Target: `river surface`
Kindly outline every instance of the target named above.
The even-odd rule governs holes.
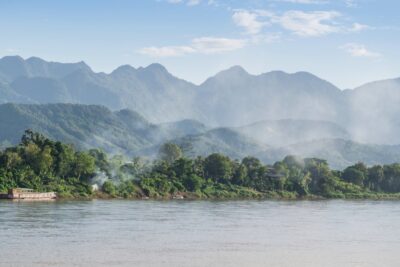
[[[201,201],[94,201],[22,202],[0,201],[0,266],[140,266],[186,266],[308,266],[373,266],[400,267],[400,202],[392,201],[232,201],[221,202]]]

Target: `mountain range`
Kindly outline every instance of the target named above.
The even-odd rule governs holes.
[[[250,74],[238,65],[220,72],[199,85],[188,82],[172,75],[161,64],[152,64],[146,67],[135,68],[128,65],[121,66],[109,74],[93,72],[85,62],[71,63],[48,62],[36,57],[25,59],[18,56],[8,56],[0,59],[0,103],[14,103],[0,105],[0,143],[15,143],[25,128],[37,129],[52,137],[84,147],[99,146],[110,152],[123,152],[132,155],[139,152],[151,154],[162,141],[173,140],[182,145],[191,154],[205,154],[211,152],[224,152],[237,158],[249,154],[258,155],[267,161],[289,152],[313,156],[325,155],[338,166],[363,159],[362,155],[347,153],[345,147],[373,155],[367,161],[373,163],[386,162],[391,160],[378,152],[386,147],[393,158],[397,157],[397,146],[400,142],[400,79],[377,81],[349,90],[341,90],[332,84],[308,72],[286,73],[278,70],[258,75]]]
[[[72,144],[81,149],[100,148],[111,154],[123,154],[130,157],[137,156],[143,156],[152,157],[156,156],[160,145],[166,142],[177,143],[188,157],[205,156],[216,152],[226,154],[233,158],[240,159],[246,156],[256,156],[268,163],[272,163],[289,154],[323,158],[328,160],[331,166],[339,169],[361,160],[368,164],[389,163],[400,161],[400,146],[390,145],[374,145],[362,144],[347,140],[348,134],[344,129],[334,123],[323,121],[291,120],[264,121],[240,127],[222,127],[212,128],[194,120],[184,120],[175,122],[155,124],[148,121],[138,113],[127,109],[116,111],[112,111],[103,106],[95,105],[69,104],[20,104],[9,103],[0,105],[0,147],[18,143],[24,131],[30,129],[41,133],[51,138]]]

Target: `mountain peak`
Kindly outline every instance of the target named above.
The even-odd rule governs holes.
[[[395,90],[398,88],[400,88],[400,78],[396,78],[392,79],[388,79],[375,81],[367,83],[358,87],[354,88],[354,91],[368,90],[377,91],[381,91],[386,88],[396,88]]]
[[[296,72],[291,75],[293,75],[299,77],[310,79],[316,79],[320,80],[322,79],[313,74],[309,72],[305,71],[298,71],[300,72]]]
[[[24,60],[21,56],[17,55],[12,55],[14,56],[5,56],[0,59],[0,62],[23,62]]]
[[[91,70],[91,67],[84,61],[80,61],[76,63],[75,64],[77,65],[87,69]],[[73,64],[75,63],[71,63]]]
[[[35,57],[33,56],[26,59],[27,62],[44,62],[42,63],[46,62],[46,61],[38,57]]]
[[[290,74],[286,72],[279,70],[272,70],[274,71],[270,71],[265,73],[260,74],[260,76],[269,76],[282,77],[289,76]]]
[[[4,66],[4,68],[14,68],[16,67],[23,68],[24,64],[25,64],[25,60],[21,57],[17,55],[15,56],[4,56],[4,57],[0,59],[0,66]]]
[[[59,66],[63,65],[67,66],[68,65],[75,65],[79,67],[87,69],[92,69],[83,61],[68,63],[62,63],[50,61],[45,60],[39,57],[38,57],[33,56],[28,58],[24,61],[27,62],[29,64],[38,64],[55,65],[59,65]]]
[[[206,86],[211,83],[216,82],[224,82],[228,81],[232,82],[234,80],[243,80],[243,78],[247,78],[247,77],[251,76],[244,68],[238,65],[236,65],[224,70],[219,72],[215,75],[214,76],[207,79],[201,86]]]
[[[131,65],[125,64],[127,65],[122,65],[115,69],[111,74],[111,75],[120,74],[128,74],[135,73],[137,70],[133,67]]]
[[[28,70],[27,69],[27,65],[25,61],[22,57],[18,56],[6,56],[0,59],[0,74],[9,82],[20,76],[28,76],[29,74]]]
[[[218,73],[217,75],[223,74],[224,75],[228,74],[231,75],[242,75],[240,76],[247,75],[245,76],[250,75],[244,68],[239,65],[236,65],[229,68]]]
[[[163,72],[168,73],[167,69],[162,65],[158,63],[153,63],[151,64],[145,68],[143,69],[151,71]]]
[[[272,70],[274,71],[267,72],[260,75],[261,76],[273,76],[285,78],[288,77],[295,78],[312,79],[316,79],[320,80],[322,79],[313,74],[309,72],[305,71],[300,71],[293,73],[289,73],[284,71],[278,70]]]

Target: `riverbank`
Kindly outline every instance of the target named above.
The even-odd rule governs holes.
[[[64,199],[118,198],[125,199],[283,199],[291,200],[302,199],[400,199],[400,164],[368,166],[358,163],[340,171],[331,169],[325,160],[313,158],[304,159],[293,156],[289,156],[271,165],[263,163],[255,157],[246,157],[239,161],[217,153],[204,157],[189,158],[185,156],[177,145],[168,143],[162,146],[158,158],[151,161],[139,157],[128,159],[121,156],[110,157],[100,150],[78,151],[71,146],[50,140],[37,133],[27,131],[18,146],[8,148],[0,153],[0,192],[4,192],[11,188],[30,188],[38,192],[56,192],[58,197]]]
[[[65,201],[80,201],[103,200],[123,200],[144,201],[148,200],[165,201],[210,201],[208,200],[217,201],[240,201],[244,200],[249,201],[253,200],[256,201],[265,200],[288,201],[310,201],[333,200],[400,200],[400,193],[391,194],[385,193],[363,192],[365,193],[349,194],[343,195],[339,197],[330,197],[315,195],[311,195],[301,196],[293,192],[283,191],[257,192],[253,190],[248,190],[252,194],[245,195],[234,192],[219,192],[213,195],[209,195],[199,192],[177,192],[173,194],[168,194],[148,196],[139,193],[135,195],[125,196],[111,195],[101,191],[95,191],[88,195],[58,195],[56,199],[52,200]],[[11,199],[3,198],[2,200],[13,200]],[[20,199],[20,201],[30,201],[24,199]]]
[[[140,201],[153,200],[163,201],[180,200],[185,201],[206,200],[227,201],[256,200],[254,201],[263,200],[292,201],[301,201],[324,200],[400,200],[400,194],[384,194],[370,193],[351,195],[347,195],[340,198],[329,198],[315,195],[301,196],[296,195],[291,192],[269,192],[261,193],[259,192],[255,195],[246,197],[234,195],[216,196],[208,196],[191,192],[180,192],[174,195],[156,196],[151,197],[145,196],[124,197],[112,196],[103,192],[98,191],[93,193],[93,195],[89,197],[60,197],[59,200],[136,200]]]

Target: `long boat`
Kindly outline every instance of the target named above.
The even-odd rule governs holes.
[[[55,192],[36,192],[32,189],[24,188],[11,188],[13,189],[9,189],[7,194],[0,194],[0,198],[4,199],[19,200],[50,200],[58,198]]]

